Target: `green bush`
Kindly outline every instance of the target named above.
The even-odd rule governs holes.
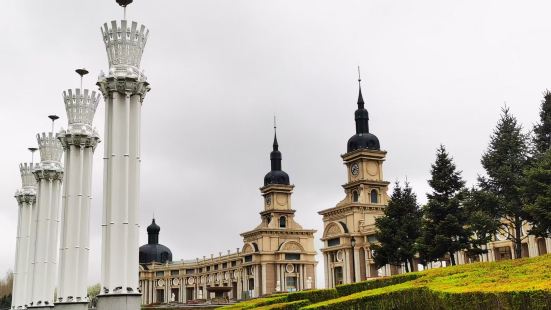
[[[480,292],[462,293],[452,293],[436,292],[424,287],[410,287],[400,288],[397,285],[396,289],[392,289],[388,288],[388,292],[381,288],[379,293],[374,292],[370,294],[366,292],[362,292],[347,296],[310,305],[301,309],[329,309],[333,310],[348,309],[358,309],[405,310],[445,309],[454,310],[454,309],[479,310],[493,309],[500,310],[538,310],[551,309],[551,293],[546,291],[505,292],[487,293]]]
[[[297,310],[311,303],[309,300],[297,300],[295,301],[281,303],[265,306],[257,308],[257,309],[262,310]]]
[[[391,277],[365,281],[356,283],[340,285],[336,287],[339,296],[344,296],[363,291],[370,290],[387,286],[394,285],[417,279],[421,276],[418,272],[410,273],[393,276]]]
[[[310,290],[294,292],[287,295],[287,301],[308,300],[312,303],[315,303],[331,299],[337,298],[338,294],[336,289],[322,289],[318,290]]]
[[[264,306],[285,302],[287,301],[287,295],[276,295],[278,296],[270,297],[258,298],[244,301],[236,304],[225,306],[218,309],[228,310],[237,309],[255,309],[259,307]]]

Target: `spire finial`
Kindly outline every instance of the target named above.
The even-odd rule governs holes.
[[[362,82],[361,75],[360,66],[357,67],[358,71],[358,79],[359,91],[358,100],[357,104],[360,109],[363,109],[364,107],[364,102],[361,89],[361,80]]]
[[[54,124],[57,119],[59,119],[59,116],[55,115],[49,115],[48,118],[50,118],[52,121],[52,136],[54,133]]]
[[[38,150],[39,149],[35,147],[31,147],[27,149],[31,152],[31,164],[35,163],[34,162],[34,152]]]
[[[273,150],[276,151],[278,150],[277,133],[276,117],[274,114],[274,135]]]

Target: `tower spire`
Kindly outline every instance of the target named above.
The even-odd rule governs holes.
[[[274,114],[274,138],[273,147],[273,151],[278,151],[277,133],[276,117]]]
[[[358,80],[359,92],[357,104],[359,109],[363,109],[364,107],[364,102],[362,94],[361,85],[361,81],[362,81],[361,77],[360,66],[358,66]]]

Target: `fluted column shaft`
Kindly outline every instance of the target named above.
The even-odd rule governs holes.
[[[87,296],[89,254],[90,215],[91,195],[93,154],[99,140],[98,136],[88,135],[74,135],[67,133],[59,137],[65,152],[65,167],[64,186],[62,202],[62,230],[60,244],[59,290],[57,295],[56,306],[61,303],[85,303],[89,301]]]
[[[38,190],[36,222],[35,250],[33,262],[32,296],[30,306],[37,307],[44,307],[53,306],[53,302],[57,270],[57,250],[61,186],[63,177],[63,170],[52,170],[40,166],[34,172],[38,185]]]
[[[110,77],[98,83],[104,96],[105,106],[104,188],[104,204],[102,223],[102,284],[103,294],[135,294],[139,292],[138,267],[139,227],[138,218],[140,178],[140,142],[141,104],[146,91],[148,91],[148,83],[134,78],[120,78]]]
[[[14,272],[12,299],[12,309],[21,309],[26,307],[28,291],[27,285],[29,269],[29,256],[31,217],[31,213],[37,196],[33,194],[17,193],[15,197],[18,202],[18,221],[16,247],[16,252]]]

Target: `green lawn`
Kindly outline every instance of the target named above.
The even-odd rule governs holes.
[[[425,271],[340,286],[335,289],[305,291],[255,299],[221,308],[225,309],[482,309],[551,309],[551,254],[534,258],[487,263],[480,263],[434,269]]]

